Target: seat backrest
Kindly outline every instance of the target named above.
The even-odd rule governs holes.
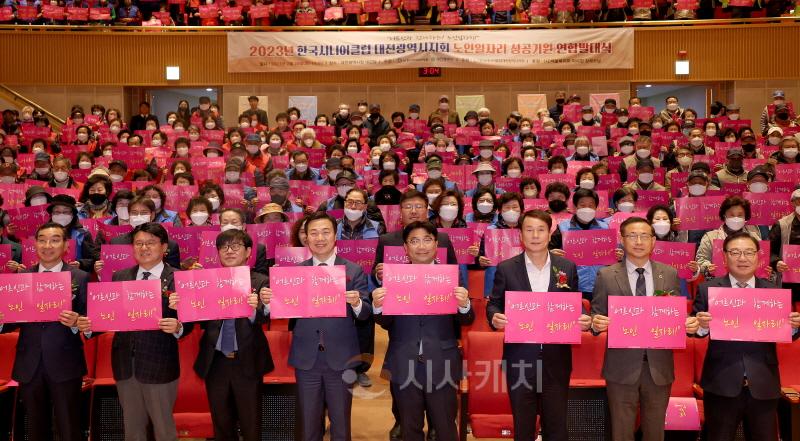
[[[670,396],[677,397],[693,397],[693,385],[695,376],[694,373],[695,368],[694,357],[694,341],[698,339],[686,336],[686,349],[673,349],[674,369],[675,380],[672,385]]]
[[[206,391],[205,383],[194,371],[193,366],[199,351],[199,345],[203,331],[196,325],[189,334],[184,336],[179,340],[180,376],[177,397],[172,413],[205,413],[210,412]]]
[[[16,346],[19,333],[17,332],[9,332],[11,333],[0,334],[0,354],[3,354],[0,357],[0,382],[10,381],[16,353]]]
[[[465,356],[468,375],[469,391],[469,397],[468,406],[470,414],[493,414],[498,415],[511,414],[511,409],[504,372],[501,367],[504,334],[500,332],[490,332],[472,331],[466,335]]]
[[[471,299],[477,299],[484,298],[485,270],[467,270],[468,280],[468,289],[469,295]]]
[[[97,350],[97,339],[87,339],[82,336],[83,343],[84,355],[87,367],[87,378],[95,378],[95,373]]]
[[[462,326],[462,337],[466,336],[466,333],[474,331],[491,332],[492,330],[486,318],[486,310],[488,302],[486,298],[480,297],[482,298],[475,298],[470,300],[472,309],[474,310],[475,318],[473,322],[470,325]]]
[[[289,365],[288,361],[292,338],[292,332],[271,330],[265,332],[268,342],[272,359],[275,367],[273,371],[265,375],[265,379],[276,379],[289,377],[294,379],[294,368]]]
[[[707,350],[710,337],[703,338],[695,338],[694,345],[694,383],[700,384],[704,361]]]
[[[581,345],[572,345],[572,368],[571,379],[576,380],[604,380],[601,373],[606,349],[607,333],[602,333],[597,336],[592,335],[590,332],[581,332]]]
[[[781,385],[785,387],[800,385],[800,339],[787,343],[776,344],[779,366]]]
[[[94,362],[94,378],[97,379],[113,380],[113,374],[111,362],[112,344],[114,333],[112,332],[106,332],[90,340],[96,340],[96,354]]]

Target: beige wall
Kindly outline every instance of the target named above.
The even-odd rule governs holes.
[[[83,106],[87,113],[93,104],[100,104],[108,108],[124,109],[124,88],[115,86],[31,86],[7,85],[12,89],[46,109],[65,119],[72,105],[78,104]]]
[[[755,127],[765,105],[772,102],[772,94],[774,90],[781,89],[785,92],[787,101],[793,102],[796,110],[800,110],[800,81],[796,80],[768,80],[764,81],[736,81],[733,85],[733,101],[742,107],[742,119],[752,119]]]

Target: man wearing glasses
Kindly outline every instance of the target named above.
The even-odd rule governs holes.
[[[710,441],[734,441],[739,423],[744,422],[745,438],[769,441],[778,441],[778,432],[776,410],[781,393],[777,354],[775,343],[765,342],[725,341],[712,339],[709,343],[704,363],[700,384],[704,390],[706,439]],[[713,287],[736,288],[777,288],[767,280],[754,277],[759,264],[758,252],[760,243],[746,232],[739,232],[728,236],[723,243],[723,248],[728,274],[702,284],[696,297],[693,310],[699,322],[698,337],[707,337],[712,331],[708,328],[713,316],[708,312],[708,290]],[[793,340],[799,337],[800,313],[792,312],[789,316]]]
[[[633,441],[636,428],[637,410],[640,416],[643,441],[662,441],[664,437],[665,416],[672,384],[674,380],[673,353],[670,349],[607,349],[602,373],[606,381],[614,441]],[[680,288],[677,271],[672,267],[652,261],[651,256],[656,242],[654,230],[645,218],[631,217],[623,222],[620,227],[625,257],[622,262],[601,269],[597,275],[592,302],[592,332],[597,335],[608,330],[608,299],[609,295],[628,296],[652,296],[659,292],[678,295]],[[696,317],[687,317],[685,326],[687,334],[693,334],[697,331],[698,321]]]

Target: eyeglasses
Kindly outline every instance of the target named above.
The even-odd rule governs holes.
[[[238,252],[240,251],[244,248],[244,244],[240,243],[230,243],[228,244],[224,244],[219,247],[219,251],[223,252],[226,251]]]
[[[740,258],[742,255],[748,259],[752,259],[759,253],[755,250],[750,249],[746,250],[741,250],[736,249],[732,250],[725,251],[731,258]]]
[[[627,234],[623,236],[625,238],[631,241],[635,242],[639,240],[644,241],[648,240],[654,237],[652,234],[646,233],[639,234],[631,233],[632,234]]]
[[[404,204],[403,206],[402,204],[402,209],[407,211],[422,210],[427,208],[427,206],[422,204]]]
[[[424,244],[425,246],[429,246],[433,244],[435,240],[431,237],[426,237],[422,239],[416,238],[415,238],[408,241],[408,244],[413,247],[417,247]]]
[[[145,248],[154,248],[162,244],[159,242],[151,241],[149,242],[136,242],[132,245],[135,245],[133,246],[140,249]]]
[[[345,200],[345,206],[349,208],[360,208],[366,205],[365,203],[361,201],[349,200]]]

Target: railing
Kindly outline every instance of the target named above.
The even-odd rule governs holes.
[[[15,103],[22,103],[20,107],[27,105],[40,110],[46,115],[50,122],[52,127],[56,130],[60,130],[61,127],[66,121],[35,102],[27,98],[14,90],[3,84],[0,84],[0,96],[3,96],[7,99]]]
[[[788,26],[800,22],[800,16],[784,16],[780,17],[767,17],[732,19],[684,20],[664,20],[578,23],[510,24],[452,25],[431,25],[427,24],[413,25],[336,26],[160,26],[152,27],[148,26],[100,25],[0,25],[0,31],[75,31],[84,32],[88,30],[106,32],[199,32],[248,32],[257,31],[266,32],[329,31],[409,31],[432,30],[486,30],[509,29],[569,29],[592,28],[622,28],[637,27],[641,28],[660,27],[691,27],[748,24],[758,24],[776,26]]]

